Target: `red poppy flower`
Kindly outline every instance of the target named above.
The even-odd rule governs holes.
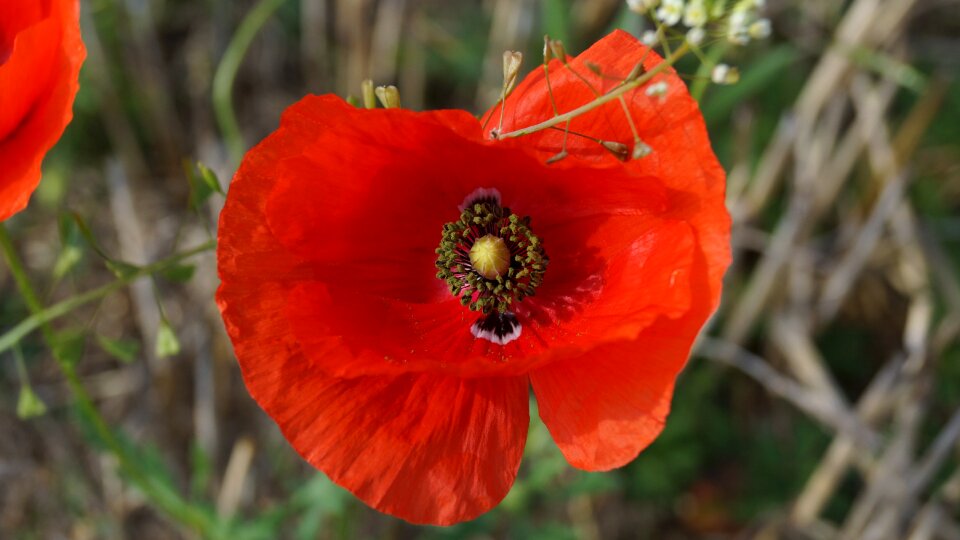
[[[528,428],[528,394],[531,383],[544,421],[570,464],[586,470],[607,470],[629,462],[658,435],[664,424],[675,379],[702,324],[717,305],[722,274],[729,261],[729,218],[724,206],[724,174],[712,152],[697,105],[671,70],[653,80],[667,83],[666,94],[650,96],[642,87],[624,98],[643,139],[654,149],[651,155],[624,164],[589,138],[571,135],[567,159],[546,164],[561,148],[563,132],[548,129],[528,137],[495,141],[489,136],[500,115],[486,127],[464,111],[359,110],[332,96],[309,96],[286,110],[279,129],[247,154],[230,189],[220,223],[218,302],[250,392],[304,458],[374,508],[416,523],[449,524],[475,517],[499,503],[515,480]],[[627,34],[616,31],[570,63],[602,92],[627,75],[641,58],[649,70],[661,60]],[[503,132],[551,118],[552,110],[542,70],[522,82],[505,104]],[[572,129],[582,135],[630,144],[634,139],[621,106],[616,100],[573,121]],[[594,99],[594,92],[555,61],[550,79],[559,110],[568,110]],[[588,70],[587,62],[603,67],[602,77]]]
[[[0,164],[0,222],[23,209],[40,180],[42,159],[59,138],[72,118],[72,105],[77,92],[79,71],[86,53],[79,33],[79,0],[1,0],[0,5]]]

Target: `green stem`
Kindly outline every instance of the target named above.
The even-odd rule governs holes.
[[[0,336],[0,353],[9,349],[29,333],[38,328],[44,328],[47,323],[65,315],[86,304],[102,298],[128,285],[139,278],[155,274],[174,266],[183,260],[204,252],[212,250],[216,245],[215,241],[210,241],[196,247],[176,254],[168,258],[139,268],[106,285],[69,298],[44,309],[35,296],[33,300],[24,296],[33,314]],[[15,254],[6,229],[0,226],[0,243],[9,260],[10,253]],[[13,263],[10,263],[12,272],[20,290],[31,290],[24,271],[13,270]]]
[[[720,60],[726,52],[728,48],[728,42],[724,40],[711,48],[705,58],[701,60],[701,64],[696,74],[690,90],[691,95],[699,104],[702,100],[703,96],[711,81],[710,73],[713,68]]]
[[[689,45],[685,43],[654,68],[635,79],[624,83],[605,94],[582,106],[563,114],[558,115],[538,124],[499,135],[497,139],[515,138],[551,128],[574,118],[619,98],[625,94],[649,82],[652,78],[674,64],[689,50]]]
[[[216,118],[226,143],[231,158],[235,164],[239,164],[245,150],[245,146],[232,101],[232,91],[234,80],[245,55],[258,32],[285,0],[261,0],[246,16],[234,34],[216,70],[212,84],[213,104]]]
[[[117,460],[123,472],[156,506],[176,521],[208,538],[216,534],[216,524],[208,515],[192,506],[167,485],[154,481],[107,424],[83,385],[74,365],[54,353],[54,358],[62,372],[83,416],[93,428],[97,436],[108,450]],[[40,325],[50,351],[56,351],[54,330],[48,325],[49,321],[84,303],[100,298],[139,277],[162,269],[186,257],[211,249],[214,243],[209,243],[169,259],[142,268],[136,272],[109,285],[45,309],[29,280],[27,272],[16,251],[6,226],[0,222],[0,246],[13,277],[29,309],[34,314],[26,321],[32,321],[32,328],[21,331],[22,335]],[[18,327],[4,335],[0,340],[12,344],[17,342],[16,331],[25,324],[21,323]]]
[[[3,252],[15,282],[31,312],[42,311],[42,304],[38,297],[32,288],[26,271],[16,252],[12,239],[5,225],[0,221],[0,248]]]

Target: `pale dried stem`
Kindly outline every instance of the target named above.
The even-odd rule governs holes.
[[[851,463],[856,459],[858,450],[853,440],[845,436],[836,436],[816,469],[811,475],[793,507],[790,520],[799,527],[805,527],[814,522],[835,491]],[[874,378],[857,404],[856,413],[865,425],[874,425],[892,409],[890,395],[899,377],[903,362],[903,357],[896,357],[887,363]]]
[[[879,436],[848,411],[823,394],[808,389],[780,373],[772,367],[762,358],[732,343],[703,336],[698,343],[698,353],[706,357],[737,368],[757,381],[769,392],[785,399],[801,410],[838,433],[842,433],[854,440],[861,449],[871,452],[879,447]]]
[[[826,368],[826,364],[811,337],[811,330],[796,314],[785,314],[774,318],[771,330],[771,338],[787,361],[787,366],[800,382],[834,402],[836,406],[849,409],[835,381]]]
[[[873,210],[857,236],[856,242],[844,255],[830,272],[819,299],[818,312],[819,321],[827,321],[833,319],[880,239],[884,226],[895,210],[904,195],[908,176],[901,172],[887,183]]]
[[[870,84],[872,76],[858,75],[853,53],[861,49],[887,55],[916,0],[856,0],[846,12],[830,51],[811,74],[792,115],[785,115],[749,184],[734,184],[730,199],[735,222],[735,248],[761,251],[762,255],[736,303],[728,307],[723,341],[701,339],[702,350],[712,358],[736,367],[811,417],[836,430],[837,435],[793,507],[789,522],[812,537],[887,540],[904,538],[911,529],[916,538],[951,538],[957,527],[940,507],[920,503],[934,476],[947,462],[960,438],[960,410],[955,414],[918,460],[919,428],[927,423],[935,363],[960,332],[960,286],[947,258],[934,238],[923,231],[905,194],[910,176],[907,165],[942,101],[943,87],[933,83],[892,137],[888,132],[888,107],[899,88],[892,79]],[[848,298],[852,298],[863,273],[869,269],[906,298],[901,351],[875,377],[852,413],[818,348],[816,333],[833,319]],[[852,466],[863,473],[866,484],[837,534],[819,518]],[[762,313],[769,313],[768,335],[795,380],[779,372],[759,357],[736,345],[745,342]],[[756,230],[748,223],[766,209],[785,178],[792,179],[785,212],[771,234]],[[822,265],[832,257],[812,235],[819,233],[827,215],[841,219],[832,232],[842,255],[834,268]],[[862,155],[871,167],[862,197],[850,196],[847,186]],[[886,433],[868,451],[850,433]],[[948,311],[944,316],[937,313],[931,276],[935,277]],[[855,108],[853,122],[845,127],[850,103]],[[865,216],[860,224],[849,214]],[[825,414],[839,415],[832,421],[824,418]],[[837,208],[841,199],[849,208]],[[892,413],[895,421],[883,425]],[[792,163],[792,176],[784,171]]]
[[[764,309],[785,265],[798,244],[801,237],[806,236],[826,210],[832,207],[838,193],[846,183],[848,177],[865,145],[861,130],[874,131],[883,114],[866,116],[858,114],[853,125],[844,137],[833,157],[816,170],[807,169],[804,177],[815,179],[815,185],[808,185],[796,190],[790,200],[790,206],[774,232],[764,257],[752,275],[746,290],[730,315],[723,332],[727,339],[737,342],[742,341]],[[779,160],[782,152],[784,161],[791,150],[790,146],[798,143],[797,135],[791,126],[787,131],[780,131],[763,159],[770,160],[766,166],[762,160],[760,171],[767,175],[779,174]],[[894,92],[895,84],[884,84],[880,93],[880,103],[885,111]],[[765,192],[763,197],[757,196],[747,204],[767,204]],[[793,123],[781,123],[781,130]],[[750,213],[752,205],[743,210]],[[802,155],[796,159],[807,159]]]
[[[217,501],[217,513],[222,517],[229,517],[235,514],[243,496],[245,482],[250,470],[255,452],[253,439],[245,437],[236,441],[230,455]]]

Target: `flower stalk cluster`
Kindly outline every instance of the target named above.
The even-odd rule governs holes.
[[[656,27],[644,33],[642,40],[647,46],[654,47],[659,45],[668,50],[670,36],[680,36],[704,62],[709,62],[699,50],[708,38],[722,39],[734,45],[743,46],[753,41],[768,38],[772,29],[770,21],[759,14],[766,4],[764,0],[657,0],[626,0],[629,8],[636,13],[649,16]],[[711,68],[711,82],[718,84],[735,84],[739,79],[737,69],[722,63],[709,64]],[[680,29],[681,24],[686,27],[686,32]]]
[[[699,35],[705,35],[704,31],[709,24],[723,30],[727,40],[738,45],[745,45],[752,39],[764,39],[768,37],[771,29],[769,20],[760,16],[758,12],[765,7],[765,0],[737,0],[733,2],[726,0],[626,0],[629,8],[638,14],[650,16],[659,27],[676,27],[681,23],[688,28],[688,36],[695,31]]]

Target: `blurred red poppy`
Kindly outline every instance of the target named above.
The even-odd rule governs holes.
[[[632,144],[634,137],[617,100],[574,120],[566,159],[546,164],[561,148],[563,131],[547,130],[527,137],[494,141],[488,132],[499,123],[499,110],[486,128],[466,111],[359,110],[332,96],[309,96],[286,110],[279,129],[248,153],[234,179],[220,220],[218,262],[221,279],[218,302],[250,393],[279,426],[294,448],[307,460],[372,507],[415,523],[450,524],[476,517],[501,501],[516,477],[526,437],[531,383],[544,421],[569,463],[586,470],[607,470],[628,463],[660,433],[667,415],[675,377],[684,365],[696,334],[719,301],[721,276],[729,262],[729,218],[724,206],[724,174],[713,153],[697,106],[670,69],[653,80],[666,83],[665,92],[632,91],[624,99],[642,138],[654,152],[624,164],[592,139]],[[560,111],[587,103],[627,75],[641,58],[649,70],[661,60],[627,34],[616,31],[570,63],[594,84],[594,91],[554,61],[550,82]],[[554,115],[542,71],[536,71],[507,99],[502,132],[534,124]],[[588,68],[588,63],[603,67],[600,76]]]
[[[0,165],[0,222],[23,209],[40,180],[42,159],[59,138],[72,118],[72,105],[78,89],[78,74],[86,52],[80,36],[78,0],[3,0],[0,4]]]

